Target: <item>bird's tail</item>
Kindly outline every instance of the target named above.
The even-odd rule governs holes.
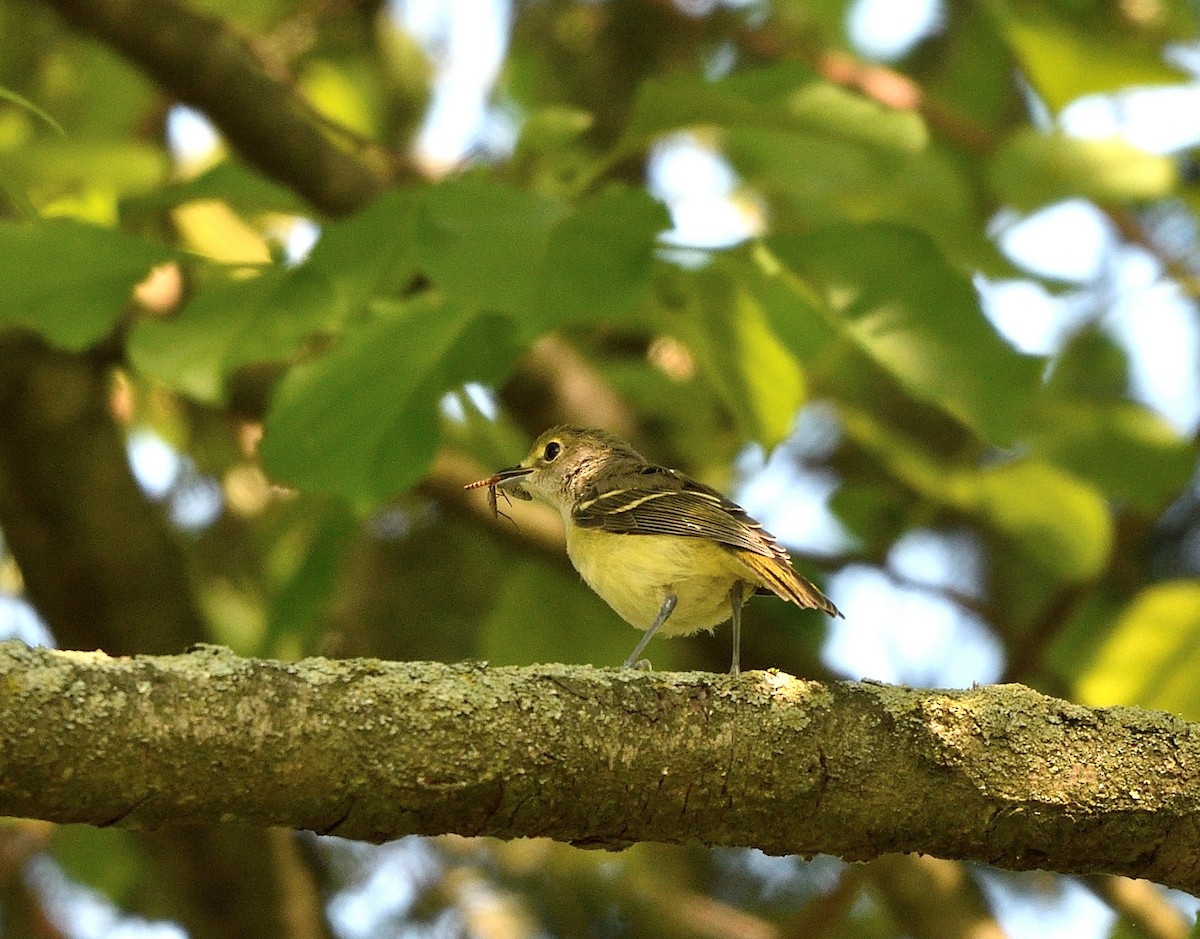
[[[746,551],[736,551],[737,556],[753,575],[753,580],[781,598],[795,603],[802,608],[813,608],[821,610],[832,616],[845,618],[835,606],[816,586],[799,574],[784,560]]]

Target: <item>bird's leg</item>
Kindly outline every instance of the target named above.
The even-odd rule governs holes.
[[[733,644],[732,661],[730,669],[730,674],[735,676],[740,674],[741,613],[744,602],[743,583],[739,581],[734,583],[730,590],[730,602],[732,614],[732,630]]]
[[[666,596],[654,621],[645,633],[623,665],[622,668],[633,668],[639,664],[638,658],[650,640],[656,632],[669,617],[675,608],[677,601],[677,594],[671,593]]]

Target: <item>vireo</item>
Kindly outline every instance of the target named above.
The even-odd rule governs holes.
[[[542,433],[523,462],[465,487],[469,489],[489,486],[493,506],[497,490],[525,500],[537,499],[560,511],[565,524],[568,556],[587,584],[625,620],[645,633],[623,666],[632,667],[653,635],[688,635],[733,620],[732,674],[739,674],[741,608],[752,593],[772,593],[803,608],[815,608],[836,616],[843,615],[815,586],[792,569],[789,553],[735,502],[678,471],[649,463],[630,445],[604,431],[561,425]]]

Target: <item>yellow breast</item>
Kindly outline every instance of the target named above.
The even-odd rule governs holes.
[[[747,579],[747,572],[731,552],[705,539],[663,535],[616,534],[595,529],[581,529],[567,522],[567,548],[570,559],[587,584],[630,624],[644,630],[652,624],[666,596],[673,593],[678,597],[676,608],[661,630],[663,635],[685,635],[717,626],[731,617],[729,594],[734,582]]]

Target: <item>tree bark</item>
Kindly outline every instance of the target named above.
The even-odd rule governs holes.
[[[303,828],[377,842],[411,833],[549,837],[575,844],[617,848],[640,841],[756,846],[770,853],[831,853],[856,861],[911,850],[1017,869],[1043,868],[1068,873],[1120,873],[1200,893],[1200,727],[1164,713],[1128,708],[1086,709],[1013,684],[962,691],[923,691],[866,683],[819,684],[768,671],[735,678],[698,673],[644,673],[549,665],[523,668],[310,659],[292,664],[241,658],[209,645],[182,656],[114,658],[101,654],[32,649],[9,641],[0,652],[0,814],[137,827],[223,820]]]

